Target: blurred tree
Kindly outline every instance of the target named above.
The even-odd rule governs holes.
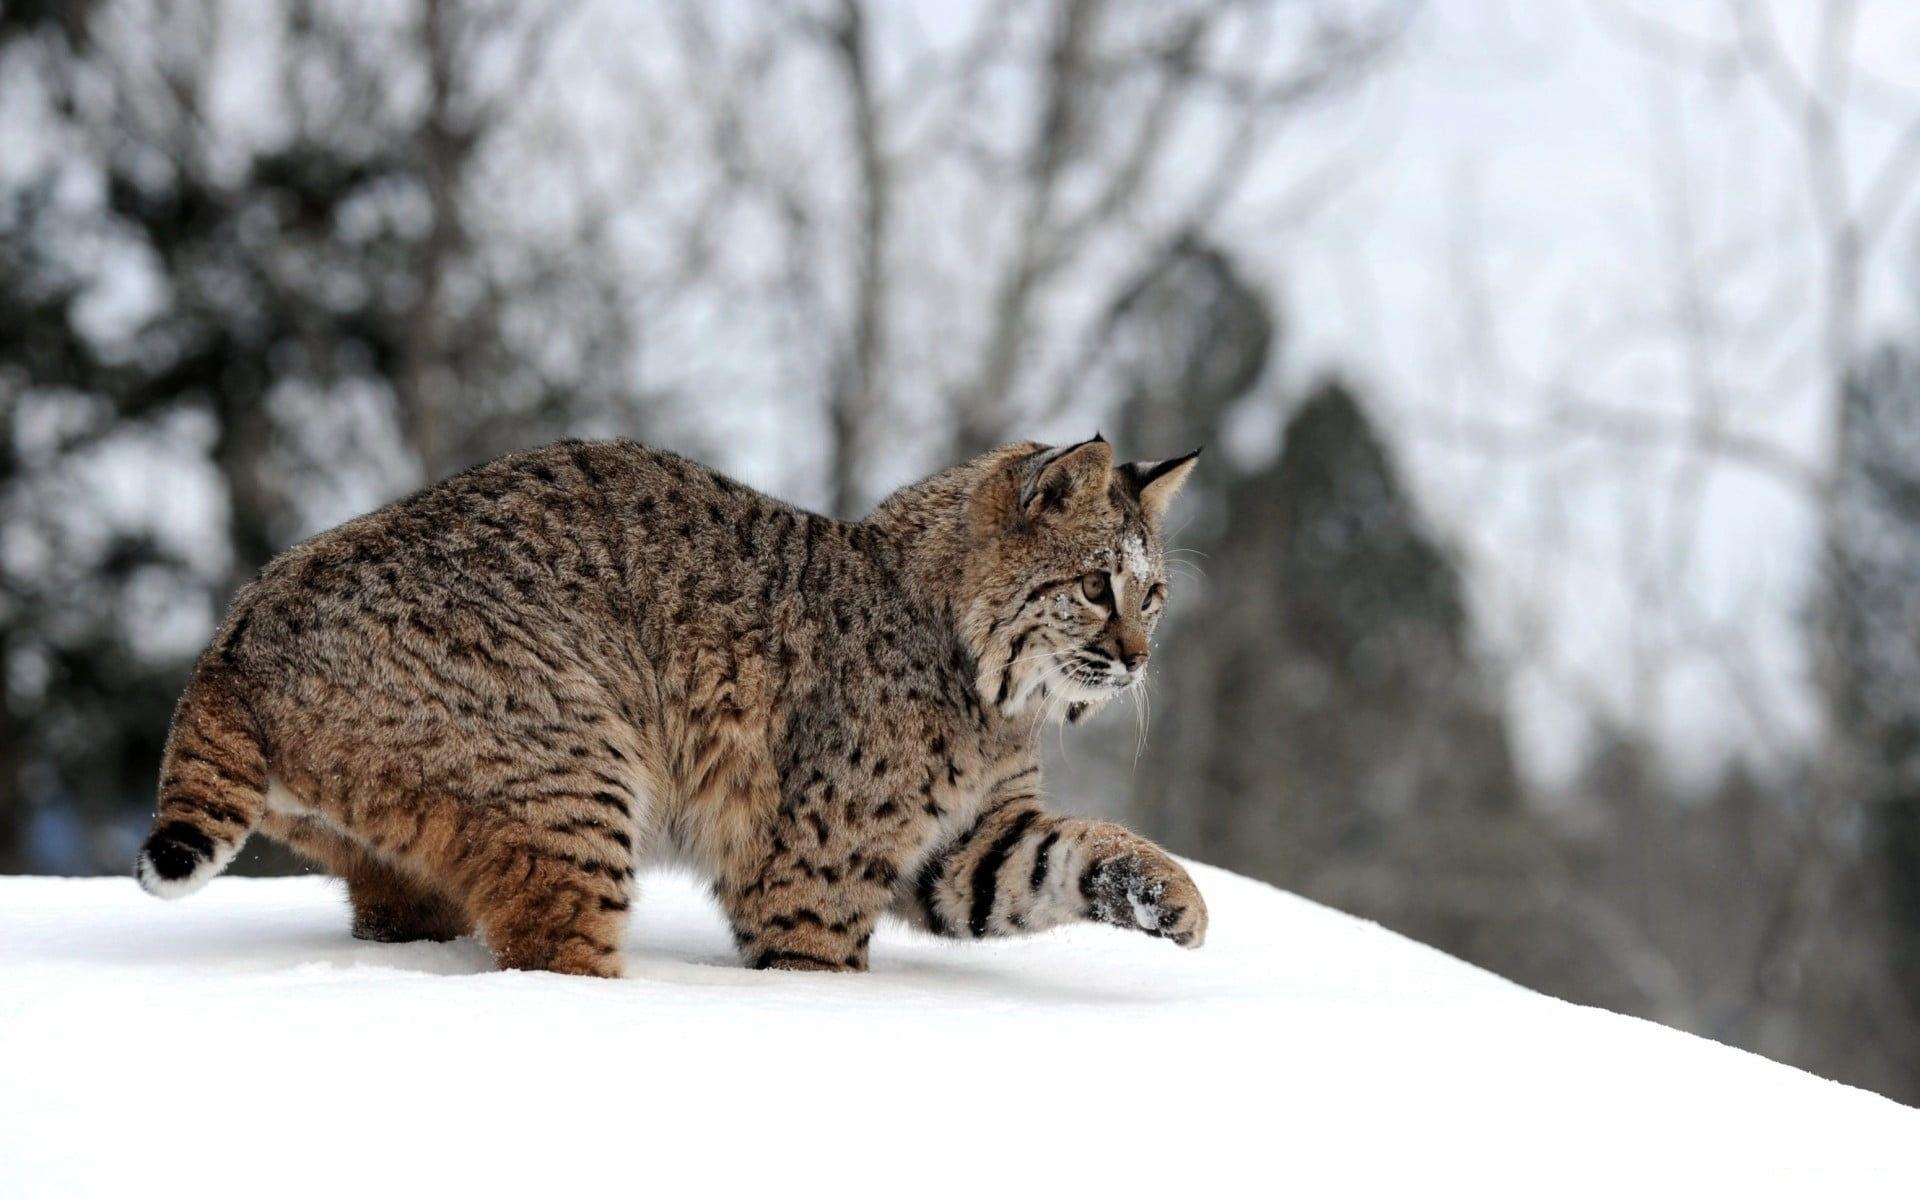
[[[1848,378],[1842,396],[1832,499],[1827,509],[1825,566],[1820,611],[1820,651],[1828,727],[1824,786],[1846,798],[1844,810],[1858,818],[1830,835],[1840,838],[1841,869],[1867,881],[1864,909],[1848,913],[1882,931],[1883,961],[1872,962],[1851,981],[1857,990],[1888,981],[1903,1010],[1898,1026],[1885,1031],[1883,1053],[1898,1062],[1910,1089],[1920,1088],[1920,960],[1920,356],[1905,345],[1889,345],[1867,357]],[[1847,889],[1834,902],[1843,906],[1856,889]]]
[[[1205,549],[1210,577],[1199,607],[1182,615],[1177,630],[1206,629],[1204,644],[1171,647],[1166,747],[1156,757],[1142,792],[1163,801],[1164,819],[1192,823],[1183,840],[1196,853],[1263,877],[1301,882],[1340,878],[1354,856],[1371,857],[1421,823],[1510,813],[1520,793],[1491,683],[1473,656],[1458,571],[1426,530],[1366,412],[1346,385],[1327,381],[1304,398],[1285,427],[1282,452],[1272,463],[1226,482],[1217,532]]]
[[[1219,436],[1231,405],[1252,393],[1275,350],[1277,321],[1266,302],[1223,251],[1188,230],[1114,302],[1103,334],[1117,362],[1122,444],[1143,453],[1176,453]]]
[[[74,796],[102,828],[142,804],[192,636],[159,651],[140,635],[140,608],[162,587],[178,611],[209,613],[273,554],[307,532],[477,459],[584,426],[639,431],[642,410],[627,384],[625,300],[590,235],[559,245],[512,237],[488,221],[489,155],[507,123],[506,103],[559,7],[428,0],[369,15],[301,2],[259,9],[213,3],[153,9],[134,4],[36,12],[9,6],[0,28],[0,71],[39,98],[60,151],[0,193],[0,406],[6,422],[0,488],[16,559],[38,546],[32,579],[0,557],[0,637],[11,697],[0,734],[11,747],[0,788],[0,854],[20,840],[19,770],[38,763],[37,797]],[[178,455],[184,430],[198,430],[220,489],[225,528],[216,554],[119,527],[110,506],[64,505],[99,454],[136,448]],[[220,68],[239,35],[268,90],[245,120],[212,96],[237,85]],[[66,867],[119,866],[111,838]],[[130,737],[117,751],[97,739]]]
[[[849,517],[914,470],[903,443],[926,468],[1032,432],[1089,397],[1074,351],[1101,346],[1099,298],[1152,262],[1184,230],[1204,230],[1250,194],[1269,212],[1324,190],[1310,167],[1273,157],[1256,173],[1263,149],[1331,100],[1356,92],[1397,45],[1408,9],[1378,0],[1263,0],[1226,6],[1206,0],[1078,0],[928,7],[940,20],[869,0],[814,0],[778,6],[731,6],[688,0],[652,9],[646,37],[673,50],[636,68],[643,103],[674,113],[673,129],[646,142],[634,197],[665,225],[663,310],[701,312],[724,296],[731,337],[774,373],[779,395],[806,398],[824,417],[825,507]],[[778,233],[770,254],[724,235],[745,213]]]
[[[1652,954],[1604,906],[1569,883],[1549,826],[1524,806],[1494,682],[1474,650],[1459,569],[1425,523],[1366,407],[1349,386],[1329,379],[1292,404],[1278,456],[1264,466],[1238,470],[1230,457],[1216,458],[1191,489],[1201,518],[1178,539],[1207,565],[1177,594],[1154,687],[1164,696],[1154,751],[1133,769],[1136,816],[1179,849],[1364,914],[1511,975],[1596,999],[1641,1000],[1616,978],[1648,978],[1664,998],[1671,993]],[[1188,233],[1116,298],[1106,324],[1106,349],[1127,443],[1170,447],[1222,439],[1239,406],[1275,402],[1261,393],[1279,322],[1224,249]],[[1177,549],[1175,571],[1194,576],[1200,569]]]
[[[18,732],[21,722],[13,684],[15,631],[20,605],[14,573],[6,569],[4,544],[0,544],[0,873],[19,873],[26,865],[24,849],[25,802],[19,777],[24,746]],[[0,522],[8,518],[17,464],[12,431],[14,416],[11,389],[0,381]],[[5,326],[6,314],[0,314],[0,328]]]

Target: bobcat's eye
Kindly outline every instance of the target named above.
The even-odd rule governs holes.
[[[1084,575],[1081,580],[1081,588],[1086,599],[1096,604],[1106,604],[1110,595],[1110,585],[1108,575],[1103,572],[1091,572]]]
[[[1164,602],[1166,588],[1164,584],[1155,584],[1141,600],[1141,611],[1150,614],[1159,608]]]

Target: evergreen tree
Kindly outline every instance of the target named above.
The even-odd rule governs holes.
[[[38,173],[13,172],[0,192],[0,508],[12,537],[0,556],[0,860],[19,865],[28,789],[41,806],[78,810],[97,837],[47,867],[119,869],[128,850],[111,833],[148,809],[159,745],[194,639],[144,637],[156,609],[208,625],[231,591],[297,537],[474,461],[579,428],[642,433],[626,393],[625,318],[616,287],[588,243],[568,248],[567,259],[487,225],[481,169],[498,140],[504,110],[477,67],[500,23],[523,19],[513,6],[431,3],[353,12],[293,1],[259,8],[6,5],[0,27],[0,85],[36,97],[59,149]],[[194,530],[131,528],[84,494],[88,465],[106,451],[208,465],[222,495],[216,553],[189,546]],[[244,11],[272,28],[251,30],[271,113],[251,125],[213,112],[216,27]],[[150,294],[118,321],[89,319],[92,297],[130,287]]]
[[[1879,886],[1869,918],[1885,923],[1888,974],[1908,1009],[1907,1029],[1920,1027],[1920,356],[1909,348],[1889,346],[1869,357],[1843,389],[1835,480],[1826,529],[1822,662],[1829,727],[1828,781],[1858,810],[1863,872]],[[1920,1040],[1908,1035],[1887,1049],[1908,1055],[1909,1078],[1920,1078]]]

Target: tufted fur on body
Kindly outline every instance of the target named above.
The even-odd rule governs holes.
[[[1023,933],[1088,918],[1200,946],[1207,912],[1188,875],[1161,849],[1113,824],[1054,814],[1041,807],[1037,735],[1048,720],[1075,720],[1139,681],[1166,590],[1159,519],[1195,458],[1120,465],[1100,438],[1071,447],[1010,444],[900,491],[859,522],[825,519],[766,497],[687,460],[628,442],[562,443],[489,462],[288,550],[239,593],[179,702],[163,764],[156,821],[135,869],[142,886],[163,898],[186,894],[223,869],[253,830],[282,841],[347,881],[355,936],[389,942],[480,933],[503,967],[615,976],[638,862],[677,858],[708,876],[746,962],[755,967],[863,970],[875,922],[889,910],[933,934],[973,938]]]

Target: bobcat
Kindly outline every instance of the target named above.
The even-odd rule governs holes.
[[[883,911],[941,937],[1004,937],[1087,918],[1200,947],[1207,910],[1188,874],[1160,848],[1114,824],[1049,813],[1039,803],[1038,731],[1053,718],[1074,723],[1141,679],[1167,590],[1159,524],[1197,456],[1121,465],[1098,437],[1070,447],[1008,444],[895,493],[861,521],[833,521],[777,502],[685,459],[629,442],[565,442],[488,462],[288,550],[240,592],[178,703],[165,753],[155,822],[135,869],[147,892],[177,898],[219,873],[256,828],[345,879],[357,938],[440,941],[478,930],[502,967],[616,977],[637,862],[676,858],[709,877],[744,961],[756,969],[861,970]]]

